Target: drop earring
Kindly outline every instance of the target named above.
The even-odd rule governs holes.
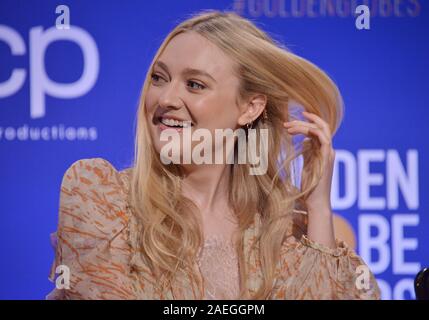
[[[267,109],[265,108],[263,112],[263,122],[266,122],[268,119]]]

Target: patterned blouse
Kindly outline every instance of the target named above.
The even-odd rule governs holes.
[[[127,203],[127,193],[129,189],[130,169],[118,171],[106,160],[100,158],[80,159],[70,166],[64,175],[61,186],[58,228],[55,236],[55,257],[51,269],[49,279],[55,283],[57,266],[64,265],[69,268],[70,280],[68,289],[55,288],[47,295],[46,299],[198,299],[198,291],[186,275],[178,275],[174,283],[169,290],[159,290],[155,277],[142,255],[137,254],[137,222]],[[370,271],[366,285],[360,285],[360,266],[366,266],[361,258],[342,241],[337,240],[337,247],[333,249],[314,242],[305,236],[305,218],[301,211],[296,210],[293,229],[300,230],[282,244],[280,258],[276,268],[276,276],[270,299],[380,299],[380,292],[373,275]],[[239,284],[238,259],[232,244],[220,237],[213,236],[206,239],[196,262],[201,278],[204,282],[204,299],[234,299],[238,296]],[[261,265],[257,252],[257,246],[250,250],[252,242],[255,240],[261,225],[260,215],[256,214],[253,224],[245,231],[244,256],[249,272],[247,282],[250,293],[254,293],[262,282]]]

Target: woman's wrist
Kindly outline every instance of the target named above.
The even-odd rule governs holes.
[[[311,240],[331,248],[336,248],[336,244],[333,223],[333,216],[332,211],[328,208],[320,208],[319,210],[315,210],[311,209],[308,210],[308,220],[307,237]]]

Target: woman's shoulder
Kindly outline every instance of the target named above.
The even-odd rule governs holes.
[[[67,169],[63,177],[62,185],[72,184],[78,187],[86,188],[89,187],[110,187],[115,186],[120,187],[127,191],[128,187],[128,181],[129,175],[132,169],[128,168],[120,171],[115,168],[109,161],[103,158],[86,158],[84,159],[80,159],[71,164]]]
[[[101,158],[89,158],[76,161],[67,169],[63,177],[61,186],[56,248],[55,260],[51,267],[50,278],[53,282],[56,275],[56,268],[60,265],[68,266],[73,277],[70,281],[71,288],[60,293],[70,298],[115,298],[113,299],[133,297],[132,290],[127,274],[131,253],[128,236],[130,217],[128,212],[127,189],[129,170],[118,171],[109,161]],[[55,289],[50,296],[55,297],[60,291]],[[115,283],[117,287],[111,290],[111,283]],[[96,285],[94,278],[98,279]]]
[[[119,171],[108,161],[102,158],[90,158],[75,161],[66,171],[62,180],[60,194],[60,213],[59,222],[60,226],[65,224],[63,222],[72,222],[74,226],[91,229],[99,234],[105,234],[113,232],[116,225],[120,224],[125,225],[128,221],[128,199],[129,179],[130,169]]]

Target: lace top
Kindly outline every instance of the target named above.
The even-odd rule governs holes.
[[[71,165],[65,173],[61,185],[57,239],[55,254],[50,273],[50,280],[56,282],[58,266],[66,266],[69,270],[69,286],[65,288],[57,287],[48,295],[48,299],[198,299],[203,296],[207,299],[234,299],[239,293],[239,278],[237,257],[232,245],[218,238],[210,237],[206,239],[194,267],[200,270],[205,289],[196,286],[188,274],[178,274],[172,285],[164,290],[159,286],[159,282],[140,251],[138,235],[140,231],[137,218],[128,205],[129,181],[130,169],[118,171],[106,160],[98,158],[80,160]],[[304,215],[295,210],[286,233],[293,235],[287,238],[282,245],[275,269],[273,288],[268,299],[379,299],[379,290],[374,277],[370,272],[369,286],[356,286],[357,275],[356,268],[366,264],[344,241],[337,240],[337,248],[326,247],[313,241],[306,237],[306,224],[301,221]],[[254,213],[251,225],[243,232],[243,252],[247,276],[244,280],[246,296],[253,296],[263,283],[263,278],[257,238],[262,227],[262,219],[260,213]]]
[[[222,300],[237,299],[239,294],[239,272],[238,257],[233,244],[225,238],[216,235],[212,235],[207,238],[199,253],[197,262],[203,277],[204,281],[205,294],[204,299],[209,300],[214,300],[218,299]]]

